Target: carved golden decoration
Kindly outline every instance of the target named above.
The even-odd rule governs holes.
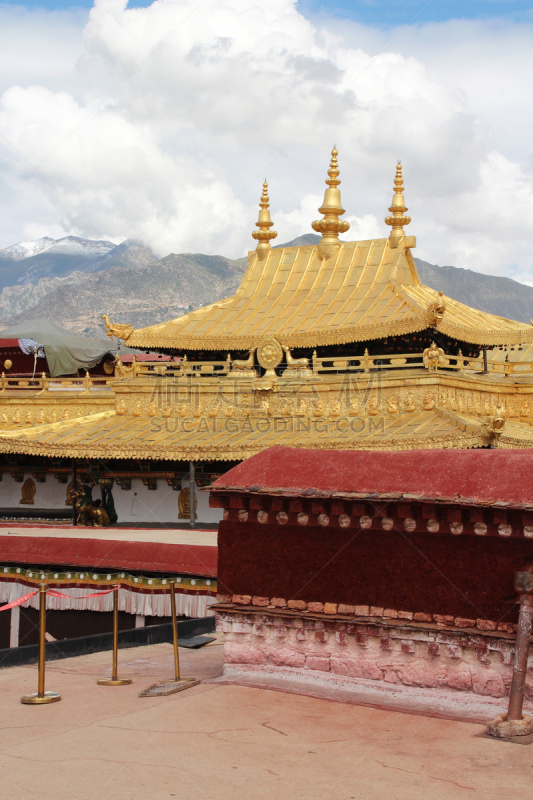
[[[444,296],[442,291],[439,291],[436,301],[429,304],[428,309],[432,319],[431,324],[434,325],[438,325],[443,318],[446,311],[446,304],[444,300]],[[444,357],[444,352],[439,348],[440,354]],[[436,347],[434,341],[431,345]]]
[[[132,363],[131,367],[125,367],[121,359],[117,356],[115,363],[115,369],[116,373],[119,377],[123,379],[129,377],[133,377],[134,371],[134,363]],[[133,358],[135,363],[135,355]]]
[[[9,371],[12,368],[13,364],[11,360],[12,359],[6,359],[4,362],[4,368]]]
[[[178,496],[178,506],[179,512],[178,519],[190,519],[190,491],[189,486],[181,490]],[[194,498],[194,503],[195,517],[196,519],[197,506],[198,502],[196,492],[195,493]]]
[[[359,398],[355,398],[350,402],[350,406],[349,411],[350,416],[359,416],[361,412],[360,403]]]
[[[131,324],[115,324],[111,323],[109,317],[105,314],[100,317],[104,320],[105,324],[104,326],[106,335],[111,339],[116,338],[124,340],[122,341],[127,341],[134,331],[134,326]]]
[[[416,411],[416,405],[414,396],[413,392],[409,392],[405,401],[405,411],[409,413]]]
[[[341,405],[339,401],[333,401],[331,404],[330,411],[330,415],[334,417],[336,417],[340,416],[341,412]]]
[[[432,410],[435,406],[435,401],[433,393],[427,392],[424,397],[423,405],[422,406],[423,410]]]
[[[431,346],[423,351],[423,359],[424,367],[430,371],[437,371],[438,367],[446,365],[446,358],[443,349],[438,347],[434,341],[429,345]]]
[[[115,369],[115,365],[113,361],[105,361],[103,365],[104,372],[109,375],[115,374],[114,373]]]
[[[20,504],[30,505],[34,505],[34,499],[36,492],[36,487],[35,483],[32,478],[27,478],[24,482],[21,488],[21,495]]]
[[[398,413],[399,409],[398,399],[396,395],[392,395],[389,399],[387,406],[387,412],[390,414],[394,414]]]
[[[257,374],[254,368],[255,361],[254,354],[257,348],[253,347],[249,349],[249,355],[248,359],[236,359],[231,361],[229,352],[228,355],[228,360],[231,364],[231,369],[230,376],[243,377],[255,377]]]
[[[259,363],[266,371],[264,377],[265,379],[272,378],[276,378],[275,368],[279,366],[283,359],[283,351],[279,342],[275,338],[268,336],[259,345],[257,349],[257,359]]]
[[[287,366],[283,374],[285,378],[294,377],[294,378],[305,377],[310,377],[313,375],[313,371],[309,367],[309,359],[305,357],[301,358],[294,358],[291,353],[291,350],[286,345],[282,345],[284,352],[285,350]]]
[[[394,181],[394,193],[391,206],[389,209],[392,215],[385,218],[385,223],[393,228],[389,236],[389,243],[391,248],[397,248],[401,240],[405,238],[405,233],[403,227],[411,222],[411,218],[404,213],[408,210],[405,204],[403,193],[403,182],[401,161],[397,162],[396,173]]]
[[[260,229],[257,231],[253,231],[252,236],[258,243],[256,250],[258,260],[263,261],[266,257],[271,249],[270,240],[277,237],[277,232],[268,230],[273,226],[270,215],[269,207],[268,185],[265,177],[262,195],[259,203],[260,207],[259,217],[256,226]]]
[[[340,191],[338,187],[341,182],[338,177],[339,173],[337,156],[338,152],[334,146],[331,155],[331,160],[326,181],[328,188],[326,189],[322,206],[317,210],[324,215],[323,219],[312,222],[312,227],[316,232],[321,233],[322,237],[317,249],[320,260],[332,258],[340,247],[339,234],[347,232],[351,225],[345,220],[340,220],[339,217],[345,213],[341,203]]]
[[[142,410],[141,404],[140,400],[137,400],[135,404],[134,403],[133,414],[135,416],[141,416]]]
[[[375,416],[379,414],[380,410],[379,400],[376,395],[372,395],[369,400],[367,404],[367,413],[371,416]]]

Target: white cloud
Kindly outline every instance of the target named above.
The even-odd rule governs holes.
[[[156,0],[149,8],[127,9],[125,0],[96,0],[82,34],[83,16],[72,13],[53,17],[12,11],[11,40],[34,41],[37,54],[45,51],[50,36],[56,53],[41,70],[38,58],[16,62],[11,77],[0,59],[0,85],[5,86],[0,105],[0,201],[11,193],[1,206],[0,247],[34,235],[78,234],[118,241],[127,237],[141,238],[162,254],[187,250],[238,256],[255,245],[251,237],[264,173],[269,179],[272,216],[281,242],[311,230],[311,221],[318,217],[331,145],[338,143],[343,201],[352,228],[346,239],[389,235],[383,220],[390,203],[396,157],[401,155],[412,222],[409,230],[420,242],[416,254],[427,260],[532,280],[533,174],[528,126],[533,129],[530,28],[455,21],[385,33],[349,23],[304,18],[292,0],[277,0],[259,5],[253,0]]]

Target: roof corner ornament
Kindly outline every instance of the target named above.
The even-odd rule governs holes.
[[[430,322],[430,326],[437,326],[438,324],[443,318],[446,311],[446,304],[444,298],[442,290],[438,293],[436,301],[429,303],[428,310],[432,318]]]
[[[493,448],[497,443],[499,438],[502,434],[506,425],[505,412],[500,400],[498,399],[494,415],[490,417],[487,422],[483,425],[483,431],[488,438]]]
[[[338,235],[349,231],[350,225],[348,221],[338,219],[346,212],[342,206],[339,186],[341,182],[338,177],[339,173],[337,157],[338,152],[335,146],[331,152],[331,160],[326,183],[328,187],[325,191],[323,205],[317,210],[324,215],[323,219],[312,222],[312,229],[323,235],[318,245],[318,257],[322,260],[333,257],[340,246]]]
[[[116,337],[125,341],[130,337],[134,330],[133,324],[115,324],[111,323],[109,317],[105,314],[101,317],[105,322],[104,326],[106,335],[110,338]]]
[[[259,205],[260,209],[258,220],[256,225],[260,230],[252,232],[252,237],[259,241],[256,248],[257,258],[260,261],[264,260],[267,256],[271,248],[270,240],[277,237],[277,232],[268,230],[275,224],[271,220],[269,207],[268,185],[265,177],[263,185],[263,190]]]
[[[403,193],[402,161],[398,160],[394,182],[394,193],[391,206],[389,209],[392,215],[385,218],[385,223],[392,227],[389,237],[389,243],[391,248],[397,248],[400,242],[406,238],[403,226],[407,225],[411,222],[411,218],[404,213],[408,210],[405,204]]]

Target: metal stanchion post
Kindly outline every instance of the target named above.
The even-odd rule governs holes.
[[[24,696],[20,699],[23,704],[44,704],[56,702],[61,699],[61,695],[56,692],[45,692],[45,652],[46,640],[45,636],[46,630],[46,584],[40,584],[40,591],[39,620],[39,653],[38,676],[38,689],[37,693]]]
[[[524,689],[526,679],[530,640],[533,623],[533,573],[524,571],[515,573],[515,589],[519,594],[520,609],[515,646],[515,658],[509,698],[508,713],[499,715],[488,724],[487,733],[492,736],[509,739],[516,736],[525,736],[533,733],[533,716],[523,715]]]
[[[112,675],[111,679],[102,678],[97,680],[97,685],[112,686],[117,686],[131,684],[133,679],[123,678],[118,678],[117,674],[118,660],[118,586],[113,593],[113,652]]]
[[[181,678],[180,673],[178,643],[178,636],[175,593],[175,584],[173,580],[170,585],[170,591],[172,623],[173,639],[174,663],[175,677],[162,681],[163,684],[171,684],[182,689],[189,688],[197,683],[196,678]]]

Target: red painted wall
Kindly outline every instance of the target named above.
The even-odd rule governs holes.
[[[396,531],[355,530],[336,528],[321,528],[222,521],[219,526],[218,591],[222,593],[351,604],[364,604],[415,612],[452,615],[471,619],[484,618],[496,621],[517,622],[517,607],[505,600],[514,598],[513,585],[514,573],[523,568],[525,559],[533,557],[533,541],[516,538],[507,539],[439,534],[403,534]]]

